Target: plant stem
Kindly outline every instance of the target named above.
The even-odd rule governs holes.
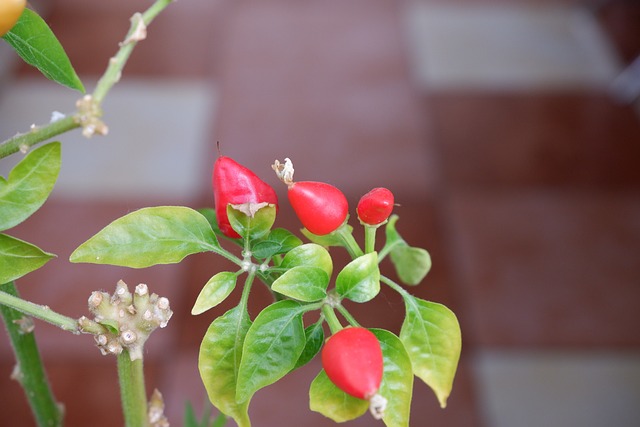
[[[117,357],[118,374],[122,405],[126,427],[144,427],[148,426],[147,402],[147,398],[144,379],[143,364],[143,359],[131,360],[129,352],[125,349]]]
[[[351,314],[343,305],[339,305],[337,308],[340,313],[347,320],[351,326],[360,326],[360,325],[357,321]]]
[[[0,144],[0,159],[20,151],[26,152],[32,146],[73,129],[80,127],[80,123],[77,121],[75,116],[71,115],[46,125],[38,126],[34,126],[29,132],[18,134],[11,138]]]
[[[40,356],[33,332],[24,330],[19,323],[24,317],[23,313],[4,305],[0,305],[0,312],[2,316],[16,357],[16,370],[12,376],[22,385],[38,426],[43,427],[57,427],[62,425],[63,412],[60,405],[56,402],[50,387]],[[9,283],[0,285],[3,294],[17,297],[18,293],[14,283]]]
[[[47,306],[38,305],[20,298],[16,293],[11,291],[11,287],[7,287],[7,285],[3,285],[0,289],[0,305],[9,307],[20,312],[39,319],[51,324],[59,327],[64,330],[79,334],[78,324],[76,320],[53,311]]]
[[[388,242],[378,253],[378,262],[380,262],[392,251],[395,246],[402,244],[407,244],[402,240],[397,240],[390,244]]]
[[[240,301],[240,305],[246,310],[248,305],[248,300],[251,289],[256,273],[255,269],[248,270],[248,275],[245,281]]]
[[[363,255],[362,250],[358,244],[347,226],[344,224],[335,231],[342,241],[346,249],[350,255],[353,259],[357,258]]]
[[[150,24],[156,16],[166,8],[174,0],[156,0],[144,13],[133,15],[132,24],[128,33],[115,56],[111,58],[105,72],[99,80],[92,96],[93,101],[99,106],[115,83],[119,81],[121,73],[137,42],[144,38],[144,34],[139,31]],[[0,144],[0,159],[37,144],[81,126],[78,112],[73,113],[60,120],[39,126],[34,126],[31,131],[16,135]]]
[[[398,284],[392,280],[385,276],[381,275],[380,278],[381,282],[383,282],[399,293],[403,298],[407,297],[411,297],[411,295]]]
[[[378,226],[364,225],[365,235],[365,253],[370,253],[375,251],[375,241],[376,233]]]
[[[329,304],[324,304],[321,310],[328,324],[333,335],[342,329],[344,329],[340,322],[335,313],[333,308]]]
[[[165,9],[173,0],[156,0],[142,15],[136,14],[131,18],[131,26],[124,41],[120,45],[119,51],[110,59],[109,64],[105,72],[98,82],[93,94],[93,99],[100,104],[104,98],[114,84],[119,81],[122,70],[138,41],[144,39],[146,32],[139,34],[142,28],[141,24],[145,27],[149,25],[157,15]]]

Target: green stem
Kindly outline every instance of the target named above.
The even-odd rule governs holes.
[[[333,307],[327,304],[324,304],[321,310],[328,324],[333,335],[342,329],[344,329],[340,322],[335,313]]]
[[[385,245],[378,253],[378,261],[379,263],[392,251],[394,247],[402,243],[404,243],[404,241],[400,240],[398,240],[391,244],[385,244]]]
[[[38,305],[22,299],[15,293],[10,291],[10,287],[5,290],[5,284],[0,289],[0,305],[9,307],[20,312],[39,319],[68,331],[78,334],[80,333],[76,320],[53,311],[47,306]]]
[[[17,135],[0,143],[0,159],[22,150],[26,150],[30,147],[81,126],[77,112],[60,120],[43,125],[34,127],[28,132]],[[120,48],[115,56],[111,58],[105,72],[99,80],[92,96],[93,101],[99,106],[115,83],[119,81],[122,71],[135,46],[141,38],[132,37],[140,27],[140,20],[139,15],[134,15],[130,29],[124,41],[120,44]],[[174,0],[156,0],[140,17],[145,26],[149,25],[157,15],[169,5]]]
[[[378,226],[371,226],[364,224],[365,236],[365,253],[371,253],[375,251],[375,241],[376,233]]]
[[[117,357],[118,374],[122,405],[126,427],[148,427],[147,403],[147,399],[144,379],[143,364],[143,359],[131,360],[129,352],[125,349]]]
[[[35,126],[28,132],[18,134],[0,144],[0,159],[20,151],[26,152],[30,147],[73,129],[80,127],[80,123],[76,119],[75,115],[71,115],[45,125],[39,126]]]
[[[121,72],[137,43],[145,37],[137,37],[142,24],[146,27],[154,20],[156,16],[166,8],[173,0],[156,0],[142,15],[136,14],[131,19],[131,26],[128,33],[115,56],[110,59],[109,64],[105,72],[98,82],[93,94],[93,98],[97,103],[101,103],[111,88],[120,78]]]
[[[246,278],[241,297],[239,304],[247,310],[249,296],[254,279],[256,275],[256,271],[254,269],[250,269]]]
[[[350,231],[348,227],[345,223],[336,230],[335,232],[341,239],[346,249],[350,255],[353,259],[357,258],[363,255],[362,250],[356,241],[353,235]]]
[[[339,305],[337,308],[344,318],[348,321],[351,326],[355,326],[357,327],[361,325],[357,322],[357,321],[351,314],[343,305]]]
[[[383,282],[399,293],[404,297],[411,297],[411,295],[398,284],[392,280],[385,276],[381,275],[380,278],[381,282]]]
[[[213,252],[225,258],[230,261],[239,266],[243,266],[243,261],[236,256],[232,253],[228,251],[221,247],[215,246],[211,246],[210,249]]]
[[[38,426],[43,427],[56,427],[61,426],[63,417],[61,406],[57,404],[50,387],[40,356],[33,332],[25,332],[17,322],[25,317],[22,313],[7,306],[0,304],[0,313],[3,318],[15,355],[17,364],[13,377],[21,383]],[[18,293],[14,283],[9,283],[0,285],[3,294],[17,297]]]

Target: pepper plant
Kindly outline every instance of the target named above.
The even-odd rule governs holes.
[[[158,206],[139,209],[113,221],[71,253],[71,262],[104,264],[139,268],[176,263],[195,253],[210,252],[223,257],[236,266],[230,271],[213,271],[193,304],[192,315],[210,316],[212,321],[202,340],[197,364],[211,404],[223,414],[213,424],[221,427],[228,415],[241,427],[250,426],[249,407],[253,395],[319,356],[323,367],[309,387],[310,408],[339,423],[363,416],[367,411],[388,426],[409,426],[414,376],[430,386],[443,409],[451,392],[461,348],[461,334],[457,318],[446,306],[414,297],[406,288],[419,285],[431,269],[430,253],[405,241],[397,227],[399,216],[392,214],[395,199],[389,190],[378,187],[361,197],[350,225],[348,200],[339,189],[322,181],[295,181],[292,161],[275,161],[272,168],[287,187],[288,199],[304,228],[293,231],[277,226],[278,202],[275,190],[255,173],[229,157],[220,156],[214,162],[212,178],[214,206],[197,209],[180,206]],[[113,294],[95,290],[88,299],[91,316],[74,319],[20,298],[14,282],[56,257],[34,245],[4,233],[39,210],[51,192],[60,169],[61,142],[50,142],[36,149],[30,148],[79,127],[86,137],[108,133],[101,116],[101,103],[114,85],[135,45],[146,37],[146,27],[172,0],[156,0],[145,13],[133,15],[129,32],[93,92],[89,96],[52,32],[35,12],[12,0],[21,13],[16,24],[13,15],[2,24],[3,37],[27,62],[39,68],[48,78],[83,93],[74,112],[0,142],[0,159],[18,152],[28,153],[0,183],[0,284],[0,306],[21,370],[20,380],[30,400],[38,425],[60,426],[63,418],[46,379],[27,314],[77,334],[91,333],[103,355],[116,355],[126,427],[168,426],[160,393],[146,394],[142,366],[143,346],[153,329],[166,326],[172,314],[168,300],[151,293],[146,285],[138,285],[132,293],[124,282],[118,283]],[[399,293],[405,303],[405,317],[399,332],[361,324],[348,309],[349,303],[366,304],[378,295],[383,285]],[[252,317],[247,306],[256,284],[267,287],[274,301]],[[224,314],[212,311],[238,287],[242,288],[240,301]],[[211,425],[208,413],[200,422],[189,405],[185,415],[185,426]],[[334,253],[345,249],[351,258],[344,266],[334,262]],[[364,241],[359,243],[353,235],[353,225],[364,227]],[[383,272],[380,263],[389,257],[394,271]],[[0,0],[5,7],[10,0]]]
[[[76,249],[70,261],[142,268],[158,264],[175,263],[194,253],[214,252],[238,266],[234,271],[212,272],[212,278],[203,286],[191,312],[199,316],[224,301],[237,285],[243,287],[240,300],[236,306],[213,320],[202,341],[198,363],[201,377],[212,404],[243,427],[252,425],[247,411],[254,393],[309,362],[325,345],[325,323],[331,336],[346,328],[370,328],[379,343],[383,360],[381,382],[370,395],[352,396],[342,383],[369,381],[366,370],[377,368],[364,366],[357,370],[333,366],[339,358],[323,358],[325,366],[310,386],[310,407],[339,423],[362,416],[371,405],[371,412],[390,426],[408,426],[414,374],[431,387],[443,408],[451,391],[461,348],[460,328],[455,315],[443,305],[414,297],[399,283],[380,271],[380,261],[389,256],[401,283],[410,286],[420,284],[432,265],[428,251],[410,245],[397,230],[398,215],[379,218],[379,205],[388,205],[389,191],[378,191],[363,198],[358,209],[360,217],[374,217],[376,221],[359,221],[365,228],[364,251],[354,237],[348,221],[346,199],[338,189],[325,183],[293,182],[293,166],[288,158],[284,165],[276,161],[273,167],[289,188],[289,199],[305,227],[301,232],[307,243],[293,232],[275,226],[278,204],[272,189],[255,174],[229,158],[216,159],[213,175],[214,192],[218,203],[217,207],[198,210],[175,206],[151,207],[132,212],[112,222]],[[399,334],[359,323],[342,302],[348,301],[365,304],[378,295],[382,283],[402,295],[407,313]],[[273,302],[252,319],[246,307],[255,281],[263,283],[273,293]],[[330,251],[346,249],[353,259],[344,266],[335,266]],[[375,249],[376,232],[384,226],[384,243],[378,253]],[[318,311],[317,321],[305,325],[303,316]],[[232,241],[238,250],[228,249],[220,243],[220,238]],[[340,370],[340,380],[331,380],[325,371]],[[371,399],[374,393],[386,400],[386,408],[380,409],[380,399]],[[308,228],[322,231],[315,235]]]

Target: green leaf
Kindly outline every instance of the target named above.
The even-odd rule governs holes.
[[[302,241],[297,237],[287,230],[282,228],[277,228],[272,230],[266,238],[254,244],[251,249],[254,257],[258,259],[265,259],[275,255],[287,252],[298,246],[302,245]]]
[[[15,26],[3,37],[16,51],[25,62],[39,69],[44,76],[60,84],[84,93],[85,91],[83,85],[72,66],[62,46],[44,20],[35,12],[29,9],[25,9]]]
[[[395,247],[390,254],[390,258],[394,265],[399,278],[404,284],[411,285],[418,285],[430,271],[432,264],[430,254],[424,249],[415,247],[411,247],[405,244],[402,244]]]
[[[317,235],[312,233],[305,228],[301,229],[301,231],[305,237],[307,237],[311,242],[315,243],[324,247],[330,247],[334,246],[339,247],[344,247],[344,241],[342,237],[335,231],[326,235]],[[348,225],[342,225],[347,228],[346,233],[352,233],[353,227],[347,224]]]
[[[61,161],[61,143],[53,142],[42,146],[30,152],[12,169],[8,176],[8,181],[0,176],[0,231],[8,229],[22,222],[39,209],[48,197],[53,188],[59,173]]]
[[[238,385],[236,393],[236,398],[238,402],[248,401],[256,391],[277,381],[294,368],[305,346],[305,337],[302,316],[304,310],[299,303],[289,300],[283,300],[275,303],[265,308],[256,318],[253,324],[247,333],[243,348],[243,353],[238,375]]]
[[[17,279],[41,267],[56,255],[45,252],[31,244],[7,235],[0,233],[0,283],[6,283]]]
[[[415,374],[433,389],[440,403],[441,407],[445,408],[447,399],[451,391],[461,351],[461,333],[458,321],[454,313],[443,305],[416,298],[407,294],[403,296],[406,308],[406,316],[401,329],[400,337],[410,357]]]
[[[349,421],[357,418],[363,415],[369,407],[369,401],[356,398],[347,394],[341,390],[329,379],[324,370],[321,371],[312,382],[309,393],[310,399],[310,409],[315,412],[318,412],[338,423]]]
[[[389,427],[408,427],[409,423],[413,385],[414,382],[411,361],[407,352],[401,340],[391,332],[381,329],[371,329],[378,339],[380,343],[383,355],[384,363],[383,381],[378,393],[387,399],[387,407],[383,419],[384,423]]]
[[[324,334],[323,321],[321,320],[310,326],[305,329],[305,333],[306,343],[303,351],[295,365],[294,370],[305,365],[313,359],[319,352],[324,342]]]
[[[377,253],[373,252],[361,256],[352,261],[343,268],[338,275],[336,279],[336,289],[339,295],[343,297],[359,303],[366,302],[374,298],[380,292],[380,275],[377,257]]]
[[[198,212],[206,218],[210,225],[212,229],[217,235],[220,235],[225,236],[219,228],[216,217],[215,210],[211,208],[201,208],[196,210]]]
[[[329,278],[331,277],[333,270],[333,265],[331,257],[328,251],[323,247],[314,243],[310,243],[295,247],[286,254],[280,265],[281,268],[291,268],[299,266],[303,266],[316,267],[324,270]]]
[[[191,254],[207,251],[214,251],[220,247],[207,220],[196,211],[186,207],[165,206],[139,209],[114,221],[77,248],[70,256],[70,261],[76,263],[108,264],[136,268],[143,268],[158,264],[177,263]]]
[[[276,209],[275,205],[271,205],[264,203],[254,204],[256,203],[247,203],[239,205],[227,205],[227,212],[230,224],[235,231],[243,237],[248,237],[251,241],[265,237],[269,232],[275,221],[276,215]]]
[[[190,402],[187,402],[185,407],[183,419],[183,427],[203,427],[198,420],[194,412],[193,407]]]
[[[381,252],[390,252],[390,257],[400,280],[405,284],[410,285],[416,285],[420,283],[429,272],[432,264],[430,254],[424,249],[410,246],[406,242],[400,235],[397,230],[395,225],[399,218],[397,214],[390,217],[385,230],[386,238],[385,246]]]
[[[243,341],[252,323],[245,308],[241,306],[237,306],[216,319],[212,323],[205,334],[200,348],[198,366],[201,377],[211,403],[222,412],[235,420],[239,427],[251,427],[248,412],[249,400],[242,402],[235,402],[238,374],[238,369],[242,356]]]
[[[309,302],[320,301],[326,297],[326,290],[329,283],[329,278],[324,270],[318,267],[298,266],[290,269],[272,283],[272,290],[289,297],[300,301]]]
[[[234,289],[236,285],[237,273],[229,272],[219,272],[212,277],[205,285],[200,292],[192,309],[191,314],[196,315],[200,314],[214,307],[224,301]]]

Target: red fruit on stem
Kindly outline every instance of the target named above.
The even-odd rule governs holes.
[[[305,228],[315,235],[325,235],[334,231],[343,224],[347,217],[348,211],[348,203],[346,198],[342,192],[337,188],[329,184],[321,182],[305,181],[294,183],[289,187],[288,196],[290,202],[296,214]]]
[[[288,187],[288,198],[297,216],[305,228],[312,233],[318,235],[325,235],[334,231],[344,223],[348,215],[348,203],[344,194],[337,188],[327,183],[311,181],[293,182],[293,165],[289,159],[285,159],[285,164],[283,165],[276,161],[273,167],[279,177]]]
[[[357,206],[357,211],[360,221],[368,225],[377,225],[387,220],[393,210],[394,202],[394,197],[391,191],[382,187],[377,187],[362,196]]]
[[[231,204],[235,205],[247,203],[266,203],[275,205],[277,210],[278,203],[277,196],[274,190],[271,186],[260,179],[255,173],[228,157],[220,156],[214,164],[212,180],[215,204],[216,216],[219,228],[227,237],[237,238],[242,237],[231,227],[227,214],[227,205]]]
[[[374,334],[365,328],[357,327],[347,327],[334,334],[326,341],[321,354],[323,368],[331,381],[344,392],[359,399],[369,400],[376,395],[380,386],[383,374],[383,357],[379,341]]]

